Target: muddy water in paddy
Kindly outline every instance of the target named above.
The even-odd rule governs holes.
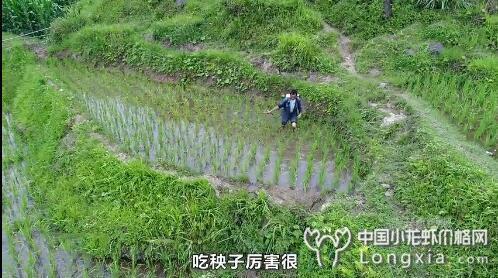
[[[250,141],[243,137],[236,134],[230,134],[229,128],[225,128],[221,131],[201,124],[178,120],[173,120],[160,116],[151,109],[129,105],[115,99],[101,99],[85,96],[84,101],[87,109],[92,118],[102,125],[104,131],[118,143],[124,150],[153,163],[165,163],[190,170],[202,174],[206,174],[243,181],[251,188],[256,187],[268,188],[277,186],[283,189],[297,191],[303,194],[315,194],[326,191],[347,192],[351,182],[351,170],[344,166],[337,166],[332,156],[321,157],[321,152],[317,150],[308,158],[309,153],[313,151],[311,146],[303,145],[301,149],[306,150],[297,156],[291,143],[266,144],[261,141]],[[230,118],[235,116],[233,112],[224,113],[229,124]],[[256,122],[256,114],[252,117]],[[239,111],[245,113],[251,111]]]

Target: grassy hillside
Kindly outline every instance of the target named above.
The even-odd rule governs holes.
[[[51,24],[47,57],[29,53],[40,42],[14,40],[2,47],[2,107],[13,120],[24,151],[2,162],[26,161],[30,195],[51,232],[73,239],[77,251],[96,260],[109,260],[113,275],[162,275],[185,277],[231,277],[251,274],[243,270],[195,271],[190,267],[193,253],[297,253],[299,262],[297,271],[257,271],[260,277],[423,277],[494,277],[497,270],[498,161],[485,153],[498,147],[498,106],[496,14],[483,2],[464,8],[456,1],[443,9],[436,0],[434,9],[409,1],[394,4],[392,19],[382,17],[382,1],[227,0],[207,1],[189,0],[183,6],[167,1],[80,0]],[[488,229],[489,246],[365,246],[355,239],[341,255],[339,267],[331,267],[333,249],[323,249],[324,267],[320,268],[312,251],[302,242],[305,227],[331,231],[346,225],[354,235],[365,229]],[[280,131],[278,116],[265,114],[289,88],[298,88],[306,108],[296,133]],[[360,255],[393,253],[444,253],[445,264],[413,264],[406,269],[399,264],[363,264],[358,261]],[[295,193],[307,199],[315,187],[319,189],[311,203],[287,202],[283,199]],[[457,260],[462,257],[488,257],[488,263],[464,264]],[[13,224],[9,235],[21,232]]]

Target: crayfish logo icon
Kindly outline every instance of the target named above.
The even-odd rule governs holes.
[[[321,235],[320,231],[316,229],[311,230],[308,226],[304,232],[304,241],[308,248],[316,253],[317,261],[320,267],[323,267],[321,256],[321,249],[326,242],[330,241],[335,248],[335,254],[333,260],[332,267],[335,267],[338,261],[339,253],[344,250],[348,247],[351,241],[351,234],[350,230],[346,227],[336,229],[334,234],[332,236],[330,231],[326,234]]]

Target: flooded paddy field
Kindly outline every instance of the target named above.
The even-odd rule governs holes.
[[[250,140],[239,134],[231,134],[231,130],[218,131],[218,127],[164,117],[149,108],[137,107],[115,99],[101,99],[85,96],[85,104],[92,118],[102,125],[105,132],[117,141],[124,150],[151,163],[164,163],[187,169],[196,173],[214,175],[246,182],[250,185],[267,186],[278,186],[303,191],[329,191],[348,192],[352,174],[346,163],[336,163],[330,147],[325,143],[321,145],[316,141],[294,143],[293,140],[299,140],[298,136],[291,134],[290,139],[267,143],[263,140]],[[280,132],[293,132],[287,129]],[[225,121],[230,124],[230,118]]]

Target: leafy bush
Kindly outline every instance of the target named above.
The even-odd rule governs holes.
[[[50,35],[50,39],[55,43],[63,42],[61,41],[70,34],[76,32],[88,23],[88,20],[81,15],[82,14],[77,13],[75,9],[71,9],[66,15],[65,17],[57,18],[51,25]]]
[[[6,0],[2,2],[2,30],[17,33],[25,33],[35,31],[49,27],[50,23],[57,17],[61,16],[64,12],[64,7],[69,5],[75,1],[73,0]],[[44,33],[38,33],[35,35],[40,35]]]
[[[439,58],[439,64],[442,68],[446,68],[450,69],[454,71],[461,71],[465,68],[467,61],[465,54],[466,55],[465,51],[462,49],[457,47],[454,47],[450,48],[445,48],[441,54]]]
[[[462,26],[459,26],[456,22],[453,21],[449,22],[438,22],[434,24],[429,25],[424,31],[424,38],[434,40],[442,43],[445,45],[458,45],[462,39]]]
[[[498,57],[492,55],[481,58],[475,59],[470,62],[468,68],[471,73],[477,78],[486,80],[489,82],[493,82],[498,85]]]
[[[202,18],[196,16],[180,14],[162,21],[157,22],[153,24],[152,29],[154,39],[162,41],[167,40],[174,45],[178,45],[183,44],[190,42],[195,43],[204,40],[205,38],[202,31],[202,26],[203,22]]]
[[[221,32],[221,38],[237,46],[244,48],[258,46],[266,48],[275,46],[278,38],[274,35],[281,32],[290,32],[295,31],[313,33],[321,29],[322,25],[322,20],[320,14],[309,8],[305,1],[301,0],[286,0],[282,1],[276,0],[224,0],[222,4],[223,9],[221,14],[218,18],[217,31]]]
[[[488,42],[488,46],[493,50],[497,51],[498,49],[498,15],[491,15],[486,18],[485,30]]]
[[[345,33],[356,36],[362,39],[369,39],[382,34],[389,33],[399,30],[417,21],[427,23],[438,19],[441,16],[432,11],[421,11],[415,7],[411,1],[407,1],[395,2],[393,8],[393,16],[387,21],[383,15],[383,0],[377,0],[366,1],[346,0],[331,1],[325,0],[317,0],[316,4],[324,16],[327,21],[345,31]]]
[[[314,41],[301,35],[294,33],[288,33],[280,35],[277,49],[273,52],[271,57],[274,62],[280,69],[285,71],[306,70],[315,70],[332,71],[332,67],[331,64]]]
[[[467,8],[471,6],[477,2],[478,1],[470,0],[417,0],[417,4],[422,7],[426,8],[435,9],[442,9],[440,10],[449,9],[460,9]]]
[[[151,20],[164,18],[164,17],[172,14],[175,10],[174,1],[167,1],[153,0],[149,1],[137,0],[103,0],[96,3],[88,3],[85,7],[90,8],[89,16],[91,20],[97,23],[106,23],[110,24],[134,21],[150,22]]]

